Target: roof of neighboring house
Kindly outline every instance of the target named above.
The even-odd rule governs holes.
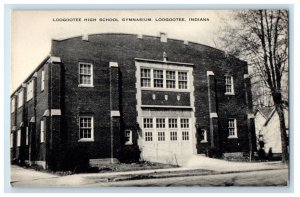
[[[271,116],[273,112],[274,110],[275,112],[275,108],[273,107],[262,107],[264,108],[259,108],[256,113],[257,114],[259,112],[263,115],[265,119],[269,119]]]

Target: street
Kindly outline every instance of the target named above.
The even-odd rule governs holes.
[[[146,176],[134,179],[118,179],[106,179],[103,174],[99,173],[87,174],[77,174],[66,176],[60,176],[42,172],[35,171],[31,169],[26,169],[16,166],[12,166],[11,183],[13,187],[113,187],[117,186],[124,187],[136,187],[147,186],[162,187],[185,186],[286,186],[288,178],[288,168],[281,169],[261,170],[238,172],[229,172],[204,175],[190,176],[192,175],[187,176],[183,175],[176,177],[171,177],[151,178]]]

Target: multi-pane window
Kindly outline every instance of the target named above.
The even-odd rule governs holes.
[[[79,63],[79,85],[88,86],[92,86],[93,84],[93,65],[89,63]]]
[[[164,79],[163,70],[153,70],[154,80],[154,87],[163,88],[163,83]]]
[[[156,128],[165,128],[165,119],[163,118],[157,118],[156,121]]]
[[[149,69],[141,69],[141,87],[151,87],[151,70]]]
[[[228,136],[229,138],[232,137],[234,138],[237,137],[237,132],[236,123],[236,119],[229,119],[228,122],[228,128],[229,136]]]
[[[182,131],[182,140],[184,141],[188,141],[189,139],[189,132],[187,131]]]
[[[181,124],[181,128],[189,128],[189,119],[184,118],[184,119],[179,120],[182,122],[180,122]]]
[[[176,78],[175,71],[166,71],[166,87],[169,88],[175,88],[176,86]]]
[[[132,130],[125,130],[125,143],[126,145],[131,144],[132,144]]]
[[[18,130],[17,133],[17,145],[18,147],[21,146],[21,130]]]
[[[151,118],[144,118],[143,120],[143,124],[144,128],[153,128],[153,119]]]
[[[28,83],[27,88],[27,101],[31,100],[33,97],[33,80],[32,80]]]
[[[86,117],[79,117],[79,138],[82,139],[87,139],[92,140],[93,138],[93,117],[88,117],[84,116]]]
[[[165,132],[158,132],[158,141],[165,141]]]
[[[145,141],[152,141],[153,139],[152,132],[145,132]]]
[[[45,140],[45,127],[43,119],[40,123],[40,141],[42,144]]]
[[[45,86],[45,72],[43,69],[41,72],[41,91],[43,91]]]
[[[200,138],[201,141],[199,142],[205,143],[203,142],[207,142],[207,133],[205,129],[201,129]]]
[[[15,98],[14,96],[11,100],[11,112],[12,114],[15,110]]]
[[[23,106],[24,96],[24,94],[23,89],[19,91],[21,92],[18,93],[18,108],[22,106]]]
[[[177,128],[177,119],[175,118],[169,118],[169,128]]]
[[[234,94],[233,78],[232,76],[231,76],[225,76],[225,93]]]
[[[177,141],[177,132],[175,131],[171,131],[170,134],[170,140],[173,141]]]
[[[181,89],[187,89],[188,86],[187,85],[188,83],[187,72],[178,72],[178,88]]]

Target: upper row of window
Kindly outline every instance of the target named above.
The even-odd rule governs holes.
[[[33,98],[34,94],[34,80],[32,79],[27,83],[26,94],[26,101],[30,101]],[[22,106],[23,106],[24,102],[24,89],[21,89],[18,93],[18,101],[17,106],[18,108]],[[45,86],[45,73],[43,69],[41,72],[41,84],[40,88],[41,92],[44,90]],[[14,112],[15,110],[15,96],[11,101],[11,112]]]
[[[184,71],[163,70],[159,69],[146,68],[142,68],[141,71],[141,87],[161,88],[174,89],[188,89],[188,72]]]

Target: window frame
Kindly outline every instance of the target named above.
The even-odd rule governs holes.
[[[201,131],[201,132],[200,136],[201,134],[200,139],[201,139],[200,143],[207,143],[208,142],[207,137],[207,131],[208,130],[204,129],[199,130]],[[203,135],[203,140],[202,138]]]
[[[26,94],[26,100],[27,102],[33,99],[34,95],[34,79],[32,79],[27,83]]]
[[[17,130],[17,147],[20,147],[21,145],[21,129]]]
[[[233,95],[235,94],[234,87],[234,81],[233,76],[227,75],[225,75],[225,95]],[[231,89],[230,93],[228,90],[227,92],[227,87],[230,87],[230,91]],[[230,78],[230,83],[228,83],[228,80],[226,79]]]
[[[125,145],[132,145],[133,144],[132,137],[132,130],[128,129],[126,129],[125,132]],[[127,136],[128,138],[127,133],[128,131],[129,133],[129,139],[127,142]]]
[[[164,78],[166,78],[165,82],[166,80],[166,86],[165,84],[167,90],[168,89],[176,89],[177,80],[176,79],[176,71],[174,70],[168,70],[164,71],[166,72],[166,77]],[[174,82],[174,87],[168,87],[168,82]],[[171,73],[171,72],[174,73],[174,78],[170,78],[171,75],[169,74],[168,76],[168,72]]]
[[[190,134],[189,130],[182,130],[181,135],[182,133],[182,140],[183,142],[188,141],[190,141]]]
[[[12,131],[10,134],[10,148],[14,148],[14,134]]]
[[[178,89],[184,90],[188,90],[189,89],[188,78],[188,71],[178,71]],[[186,79],[180,79],[180,73],[185,73],[186,75]],[[185,83],[183,84],[186,84],[185,88],[181,88],[181,86],[180,82],[184,83],[183,82]]]
[[[45,70],[43,70],[45,69],[41,70],[41,92],[43,92],[45,87]]]
[[[151,81],[152,77],[152,73],[150,68],[141,68],[140,71],[141,74],[140,79],[141,84],[140,84],[142,88],[151,88],[152,86],[152,79]],[[143,76],[142,73],[143,73],[142,70],[146,70],[149,71],[149,76]],[[143,80],[147,80],[147,84],[150,86],[143,86]],[[149,83],[148,81],[149,79]]]
[[[78,65],[78,87],[94,87],[93,78],[94,78],[93,75],[94,75],[93,68],[93,64],[91,63],[83,62],[79,62]],[[82,73],[81,72],[81,68],[80,70],[82,64],[89,65],[91,70],[90,69],[90,74]],[[81,75],[88,76],[92,77],[90,79],[90,84],[85,84],[80,82],[81,76]]]
[[[165,87],[165,76],[164,72],[165,73],[163,69],[153,69],[153,87],[156,88],[161,89]],[[162,82],[157,84],[160,84],[162,86],[156,86],[155,87],[156,83],[155,84],[156,80],[158,81],[158,80]],[[155,71],[161,72],[163,74],[156,75]],[[162,75],[162,79],[161,77]]]
[[[238,136],[237,131],[238,133],[237,128],[237,122],[235,118],[231,118],[229,119],[228,120],[228,139],[237,138],[238,138]],[[232,136],[230,133],[230,129],[233,129],[234,133]],[[230,121],[233,121],[233,128],[230,124]]]
[[[40,122],[40,143],[45,143],[45,122],[46,121],[42,120]]]
[[[178,141],[178,131],[170,131],[170,142]]]
[[[78,128],[79,126],[79,131],[78,136],[79,138],[78,142],[93,142],[94,140],[94,117],[92,116],[79,116],[79,123]],[[91,137],[89,138],[82,138],[80,137],[81,133],[81,129],[86,129],[89,128],[91,129]],[[81,119],[83,119],[84,118],[90,118],[91,120],[91,127],[85,127],[81,128],[80,123],[81,125]]]
[[[11,113],[14,113],[15,111],[16,104],[16,100],[15,97],[12,97],[11,102]]]
[[[23,106],[24,104],[24,89],[22,88],[18,93],[18,103],[17,107],[19,108]],[[21,97],[20,95],[21,93]]]
[[[153,142],[153,131],[146,131],[144,132],[145,136],[144,141],[147,142]],[[152,135],[149,135],[150,134]]]

